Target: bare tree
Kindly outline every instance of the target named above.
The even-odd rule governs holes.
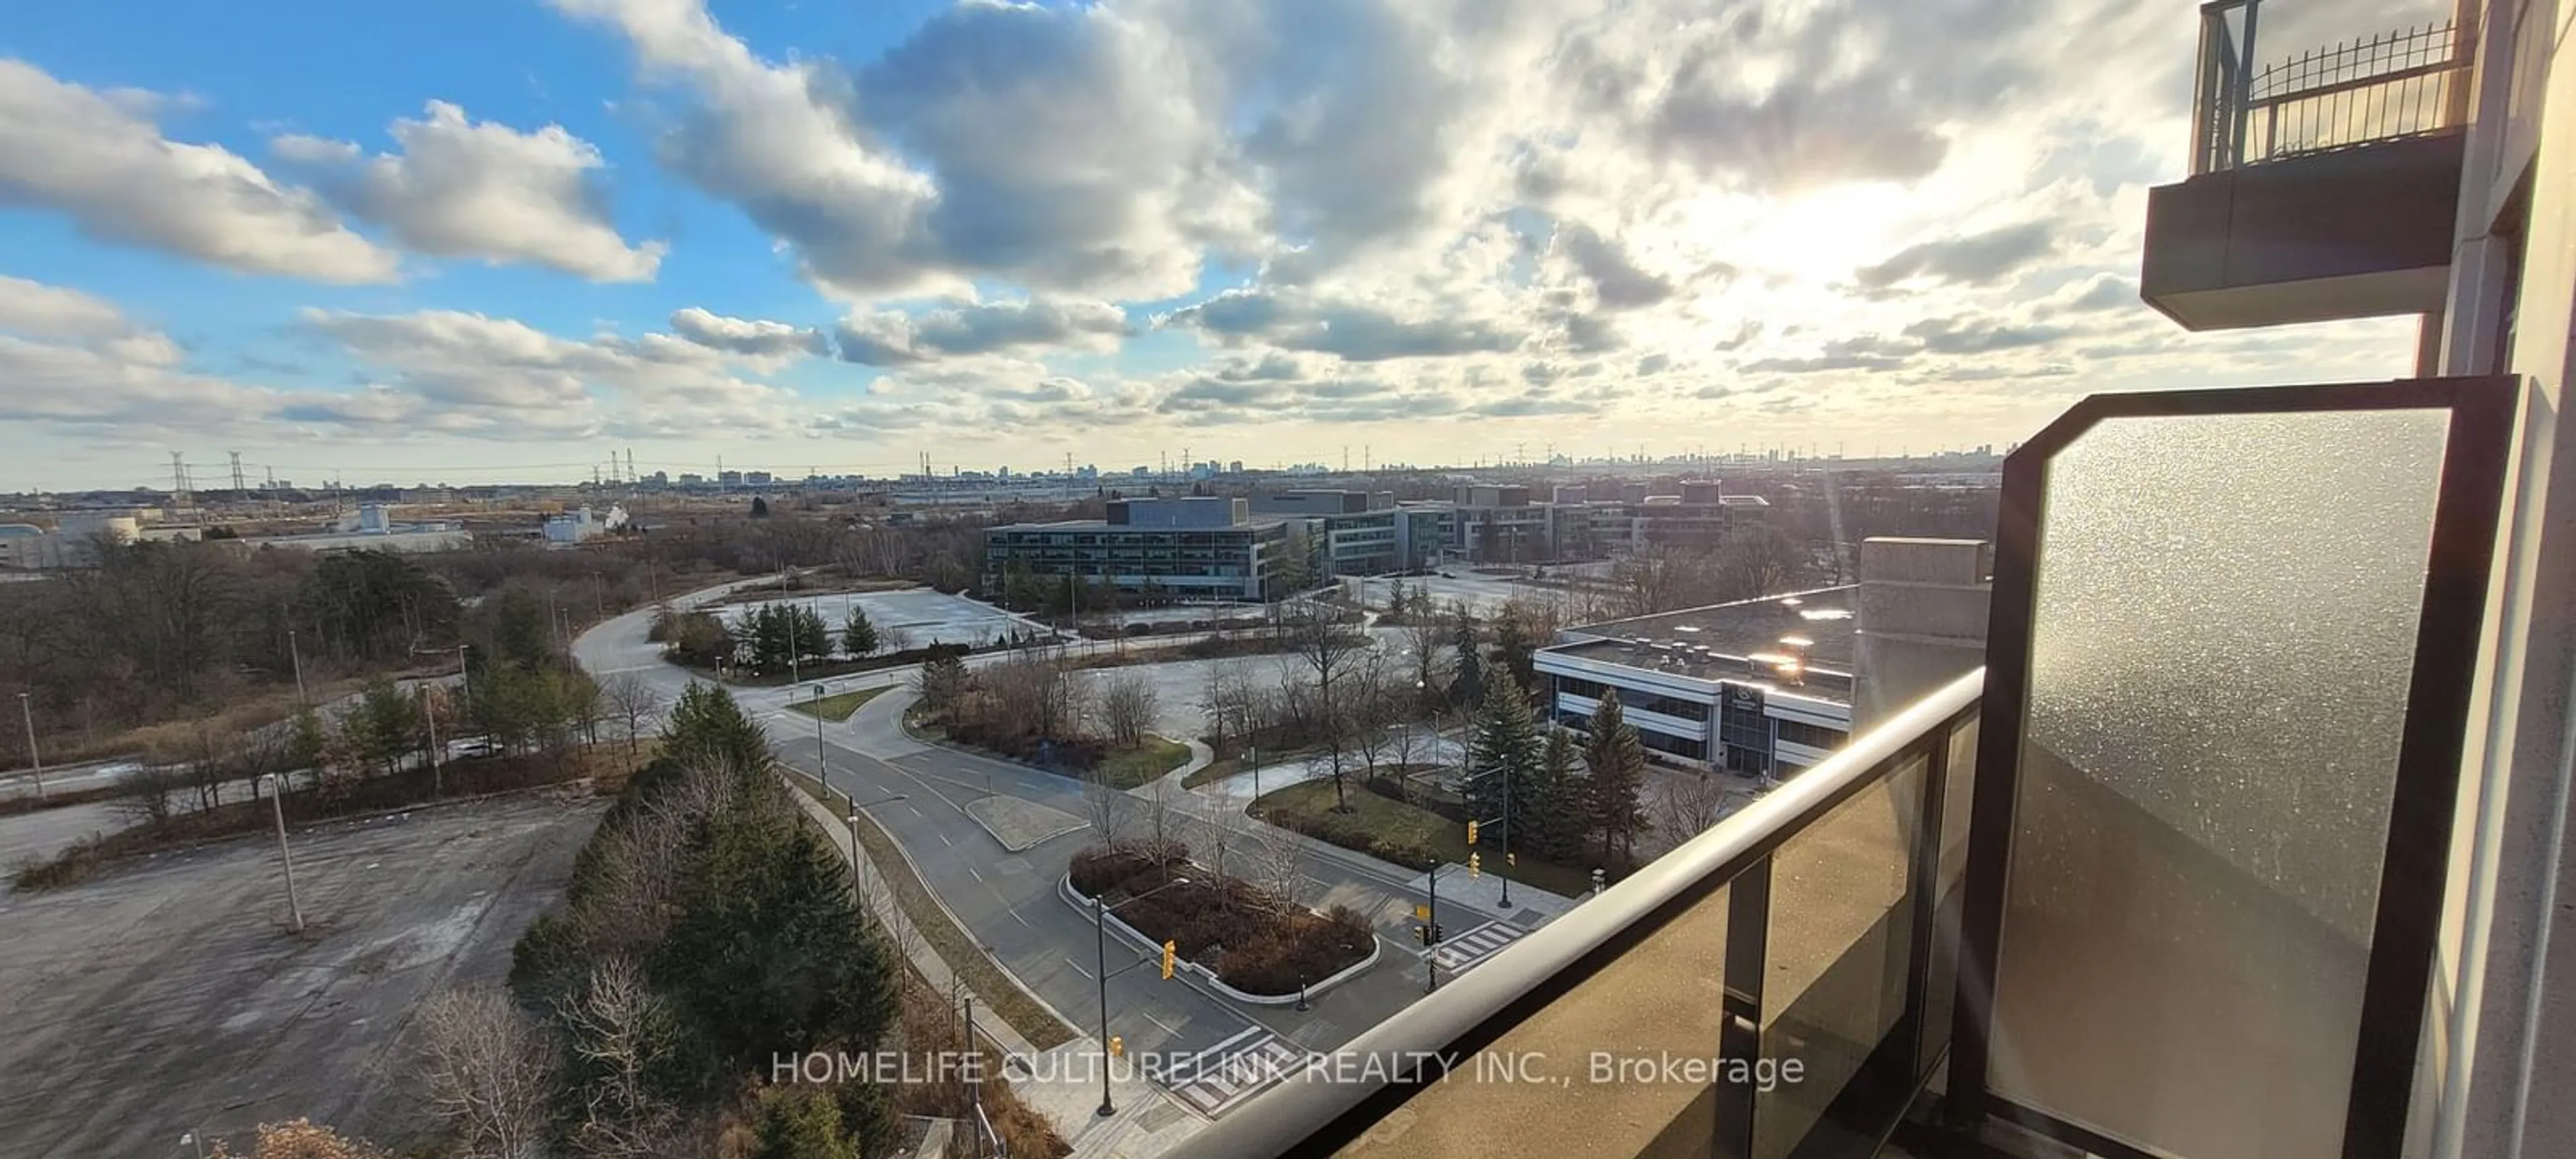
[[[1448,680],[1440,658],[1452,630],[1449,617],[1430,613],[1425,599],[1426,613],[1409,618],[1401,637],[1413,663],[1411,677],[1414,687],[1410,702],[1414,713],[1427,713],[1443,702]]]
[[[1285,903],[1293,905],[1306,880],[1305,851],[1296,835],[1279,826],[1266,826],[1256,831],[1258,837],[1253,846],[1253,879],[1257,885]]]
[[[639,751],[641,738],[647,731],[647,724],[661,709],[661,696],[633,672],[614,674],[600,686],[601,701],[613,728],[625,741],[631,754]]]
[[[1087,782],[1084,790],[1087,814],[1102,844],[1116,845],[1124,834],[1132,799],[1125,793],[1097,780]]]
[[[1139,745],[1148,729],[1154,724],[1158,708],[1158,692],[1152,680],[1143,674],[1130,672],[1115,675],[1099,682],[1096,699],[1097,715],[1102,726],[1118,745],[1133,747]]]
[[[167,822],[173,813],[171,794],[188,784],[189,776],[186,767],[146,765],[128,774],[118,782],[118,792],[112,810],[130,825],[157,825]]]
[[[531,1159],[542,1154],[557,1056],[546,1032],[498,986],[443,990],[427,1001],[420,1018],[418,1089],[429,1113],[456,1138],[456,1154],[474,1159]]]
[[[1336,610],[1314,601],[1305,601],[1294,621],[1291,635],[1298,658],[1312,675],[1316,701],[1316,717],[1335,789],[1337,811],[1347,811],[1345,755],[1353,732],[1352,708],[1354,700],[1347,686],[1352,670],[1364,655],[1373,655],[1366,636],[1341,630]]]
[[[1664,786],[1655,810],[1657,818],[1656,828],[1674,844],[1685,841],[1713,826],[1726,815],[1728,793],[1720,777],[1705,773],[1681,773],[1659,778]]]
[[[1082,717],[1083,687],[1054,655],[1024,654],[982,667],[975,674],[974,684],[981,695],[969,695],[959,709],[970,726],[1002,734],[1014,734],[1058,741],[1073,736]]]
[[[670,1016],[630,960],[617,956],[595,966],[578,995],[558,1006],[557,1014],[568,1035],[570,1052],[583,1061],[593,1079],[581,1093],[580,1119],[572,1132],[576,1153],[606,1159],[644,1159],[679,1153],[680,1115],[650,1093],[647,1076],[660,1064],[660,1043],[667,1040],[663,1025]]]
[[[1347,675],[1341,705],[1352,742],[1359,752],[1368,777],[1375,778],[1381,757],[1387,754],[1392,741],[1389,727],[1399,719],[1395,698],[1390,696],[1388,664],[1383,651],[1373,649],[1364,653]]]
[[[1421,762],[1417,759],[1425,753],[1429,746],[1419,727],[1410,721],[1393,726],[1390,753],[1398,769],[1397,784],[1400,792],[1408,803],[1413,803],[1417,795],[1414,790],[1414,766]]]
[[[1150,855],[1157,860],[1187,855],[1186,845],[1178,839],[1179,825],[1186,818],[1174,809],[1169,795],[1174,791],[1167,778],[1149,784],[1143,791],[1142,815]]]
[[[1201,704],[1209,744],[1221,748],[1231,742],[1249,739],[1256,729],[1252,718],[1255,696],[1255,685],[1247,662],[1239,659],[1225,659],[1208,666]]]
[[[1213,876],[1221,883],[1232,873],[1238,873],[1244,867],[1240,864],[1229,865],[1230,860],[1239,862],[1245,859],[1235,855],[1243,852],[1252,839],[1248,818],[1238,809],[1227,807],[1198,823],[1199,851],[1204,856]],[[1220,905],[1229,895],[1220,890]]]

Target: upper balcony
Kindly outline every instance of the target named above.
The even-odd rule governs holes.
[[[2190,330],[2236,328],[2439,310],[2446,290],[2469,104],[2474,29],[2447,22],[2372,35],[2257,66],[2257,35],[2263,0],[2218,0],[2204,5],[2189,180],[2151,191],[2141,284],[2145,300]]]

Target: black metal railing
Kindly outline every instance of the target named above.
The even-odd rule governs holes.
[[[2204,5],[2194,123],[2193,174],[2199,175],[2379,142],[2453,131],[2466,124],[2473,43],[2460,27],[2447,21],[2372,35],[2257,67],[2254,55],[2260,0],[2218,0]]]
[[[1227,1114],[1173,1154],[1233,1158],[1303,1154],[1691,1154],[1736,1159],[1873,1155],[1943,1058],[1951,1028],[1969,795],[1979,718],[1982,669],[1944,687],[1761,799]],[[1743,1069],[1649,1070],[1653,1058],[1747,1063]]]

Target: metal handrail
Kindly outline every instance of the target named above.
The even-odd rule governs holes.
[[[2196,89],[2192,165],[2195,176],[2377,142],[2437,134],[2461,127],[2467,119],[2467,83],[2474,45],[2473,29],[2445,21],[2376,34],[2286,57],[2259,70],[2254,63],[2260,0],[2216,0],[2203,6],[2198,85]]]
[[[1926,736],[1952,729],[1976,712],[1984,681],[1983,667],[1944,686],[1732,816],[1639,870],[1629,878],[1496,953],[1491,959],[1359,1035],[1339,1050],[1344,1055],[1390,1060],[1423,1059],[1485,1041],[1532,1012],[1523,1000],[1580,981],[1699,901],[1714,894],[1850,798],[1889,777]],[[1243,1159],[1302,1151],[1310,1138],[1373,1101],[1406,1096],[1437,1075],[1428,1065],[1338,1069],[1341,1074],[1387,1074],[1354,1082],[1307,1081],[1295,1076],[1262,1093],[1170,1152],[1173,1156]]]

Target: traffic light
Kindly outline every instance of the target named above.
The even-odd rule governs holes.
[[[1123,1036],[1112,1036],[1109,1041],[1109,1052],[1112,1057],[1123,1057],[1124,1050],[1123,1043]]]
[[[1426,924],[1414,926],[1418,942],[1426,946],[1432,945],[1432,926]]]
[[[1174,974],[1176,962],[1176,941],[1168,940],[1163,945],[1160,967],[1162,979],[1170,979]]]
[[[1469,867],[1471,879],[1479,878],[1481,874],[1481,853],[1471,853]]]
[[[1445,936],[1441,925],[1436,923],[1431,926],[1430,935],[1432,943],[1436,945],[1440,942],[1445,940]]]
[[[1507,851],[1506,856],[1507,866],[1516,867],[1517,863],[1516,858],[1516,853]]]
[[[1469,819],[1466,823],[1466,844],[1472,846],[1477,843],[1479,835],[1479,821]]]

